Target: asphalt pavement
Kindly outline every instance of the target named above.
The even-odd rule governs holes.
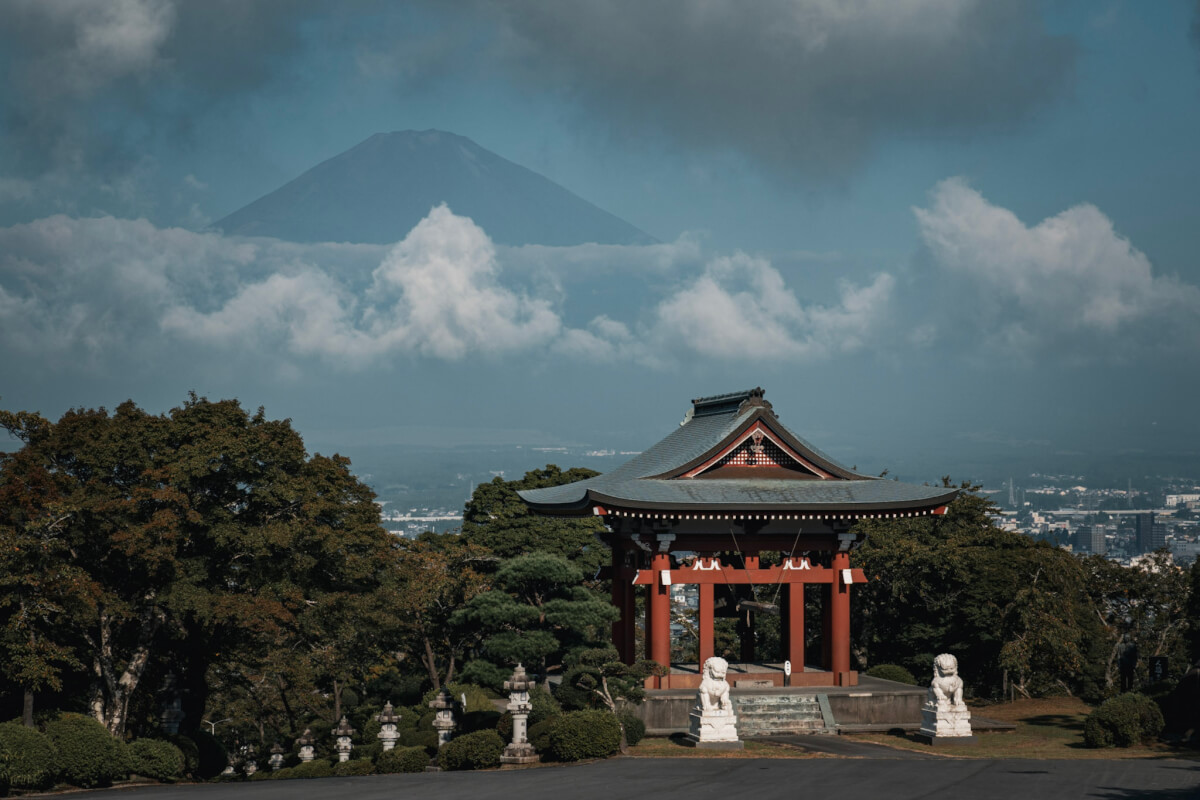
[[[1102,800],[1197,800],[1200,796],[1200,763],[1166,759],[1074,760],[1060,761],[942,758],[917,760],[857,758],[779,759],[679,758],[666,759],[616,758],[591,764],[552,766],[524,770],[377,776],[202,785],[129,787],[88,793],[88,800],[326,800],[349,797],[358,800],[533,800],[691,800],[747,797],[762,800],[828,797],[840,800],[915,800],[934,797],[955,800],[1057,800],[1087,798]]]

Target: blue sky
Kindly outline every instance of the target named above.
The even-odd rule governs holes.
[[[417,440],[573,442],[639,448],[661,437],[694,396],[762,384],[786,422],[828,451],[867,468],[892,467],[921,478],[973,469],[990,457],[1041,459],[1073,454],[1112,461],[1142,449],[1195,460],[1200,429],[1194,410],[1200,354],[1200,6],[1195,2],[976,3],[972,0],[695,2],[298,3],[147,0],[15,2],[0,9],[0,336],[8,356],[0,374],[0,403],[56,416],[70,406],[114,405],[129,396],[154,411],[179,403],[191,389],[288,416],[323,449],[354,450],[344,442]],[[209,224],[379,131],[449,130],[536,171],[659,238],[663,246],[591,252],[493,248],[485,233],[453,215],[429,218],[402,250],[346,246],[299,248],[200,233]],[[455,305],[415,296],[411,277],[443,258],[479,291]],[[455,321],[439,335],[412,333],[428,307]],[[470,244],[471,264],[435,249],[447,236]]]

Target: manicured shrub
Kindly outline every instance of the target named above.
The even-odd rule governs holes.
[[[46,789],[53,785],[58,772],[56,751],[49,738],[35,728],[28,728],[17,721],[0,723],[0,748],[10,753],[7,768],[10,786],[17,789],[36,790]]]
[[[299,764],[299,765],[290,769],[292,774],[288,777],[310,779],[311,778],[317,778],[330,777],[334,775],[334,768],[332,763],[324,759],[314,759],[313,761]]]
[[[562,706],[547,689],[539,685],[531,690],[529,694],[531,707],[528,722],[530,726],[538,723],[550,717],[560,715],[563,710]]]
[[[1087,717],[1084,727],[1084,744],[1090,748],[1125,747],[1154,740],[1163,729],[1163,716],[1156,703],[1144,695],[1136,693],[1127,693],[1107,700]]]
[[[128,773],[128,758],[123,744],[111,736],[105,728],[93,718],[81,714],[63,713],[59,718],[48,723],[45,732],[57,751],[61,781],[85,788],[110,785],[113,781],[125,778]]]
[[[195,741],[187,736],[177,734],[166,736],[167,740],[179,748],[184,758],[184,775],[196,775],[198,771],[200,761],[199,756],[199,750]]]
[[[917,685],[917,680],[909,670],[901,666],[893,664],[881,664],[866,670],[864,674],[868,676],[910,685]]]
[[[430,762],[430,758],[424,747],[398,747],[380,754],[375,763],[376,771],[381,774],[406,773],[412,773],[423,772]]]
[[[547,718],[536,724],[529,727],[527,734],[528,740],[539,753],[546,754],[550,753],[550,734],[555,724],[561,717],[561,715],[555,715]]]
[[[250,781],[256,781],[271,780],[276,777],[276,773],[268,769],[261,769],[250,776]]]
[[[341,777],[350,776],[372,775],[376,772],[374,763],[368,758],[357,758],[344,762],[340,762],[334,765],[334,775]]]
[[[192,739],[197,747],[197,768],[193,774],[200,779],[207,780],[221,774],[228,764],[228,754],[223,744],[217,739],[206,731],[198,731],[192,734]]]
[[[591,675],[598,678],[599,672],[594,667],[584,666],[577,666],[570,669],[564,674],[561,683],[554,689],[554,698],[560,705],[561,709],[572,710],[580,710],[592,707],[598,699],[590,692],[575,685],[583,675]]]
[[[269,778],[273,780],[284,780],[296,777],[294,773],[295,767],[285,767],[269,773]],[[257,773],[261,775],[265,773]]]
[[[399,746],[408,747],[421,747],[425,749],[430,756],[435,755],[438,749],[438,736],[436,732],[432,730],[414,730],[402,732],[398,744]]]
[[[626,743],[630,746],[636,745],[644,738],[646,729],[643,721],[632,713],[628,711],[618,714],[618,719],[624,728],[626,739]]]
[[[618,751],[620,746],[620,726],[615,716],[607,711],[591,710],[569,712],[558,718],[549,733],[550,752],[559,761],[575,761],[594,758],[604,758]]]
[[[437,762],[445,770],[467,770],[491,768],[499,765],[499,759],[505,745],[495,730],[482,730],[454,738],[440,749]]]
[[[168,741],[155,739],[138,739],[131,743],[128,748],[132,771],[136,774],[163,782],[173,782],[184,775],[185,758],[180,748]]]

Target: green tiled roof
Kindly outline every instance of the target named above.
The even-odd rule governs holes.
[[[535,510],[547,513],[589,513],[593,505],[666,511],[736,510],[787,511],[898,511],[933,508],[951,501],[957,492],[941,487],[921,486],[862,475],[833,460],[783,426],[763,399],[761,389],[694,400],[693,411],[681,426],[652,447],[608,473],[566,485],[521,491],[520,496]],[[823,479],[807,476],[787,477],[686,478],[674,476],[710,459],[758,419],[803,457],[834,477]]]

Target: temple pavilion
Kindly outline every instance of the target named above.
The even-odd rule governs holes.
[[[671,663],[672,586],[697,584],[696,628],[699,665],[714,654],[714,615],[737,617],[742,663],[755,663],[753,621],[756,614],[769,613],[780,616],[783,654],[792,667],[791,686],[855,686],[859,679],[850,662],[850,586],[867,581],[861,570],[851,568],[849,554],[864,538],[852,528],[859,519],[903,518],[942,514],[957,492],[938,486],[915,485],[859,474],[816,449],[781,423],[760,388],[694,400],[682,424],[661,441],[611,472],[566,485],[519,492],[534,512],[557,516],[597,515],[606,525],[605,541],[611,548],[612,601],[622,612],[613,626],[613,641],[622,658],[631,663],[636,651],[636,591],[645,592],[645,656],[665,665]],[[651,678],[652,688],[695,688],[701,680],[697,669],[673,670],[663,678]],[[806,605],[819,616],[819,645],[806,652]],[[764,668],[758,677],[782,685],[783,672]],[[778,554],[769,566],[759,563],[762,553]]]

